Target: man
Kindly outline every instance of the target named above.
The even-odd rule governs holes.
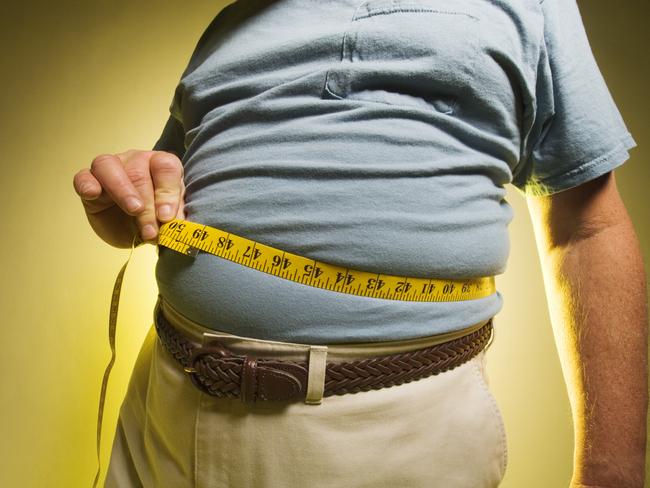
[[[533,221],[551,307],[552,319],[573,410],[576,446],[572,487],[643,486],[647,395],[647,315],[644,272],[637,239],[615,185],[613,169],[624,162],[633,144],[592,58],[575,3],[556,0],[472,3],[460,0],[440,6],[435,2],[236,2],[222,11],[204,33],[177,88],[168,123],[154,150],[100,156],[74,179],[94,232],[111,245],[130,248],[134,235],[155,244],[160,224],[178,216],[220,228],[282,250],[355,269],[405,276],[463,279],[502,273],[507,255],[505,228],[512,216],[502,186],[510,182],[525,193]],[[178,484],[185,486],[359,486],[374,483],[378,473],[385,486],[496,486],[505,472],[505,452],[499,448],[499,412],[479,418],[487,433],[462,427],[490,404],[470,378],[482,355],[452,369],[405,385],[323,399],[322,406],[292,406],[284,413],[259,402],[253,406],[199,395],[174,361],[161,324],[168,320],[188,337],[212,330],[260,341],[328,346],[333,360],[338,348],[357,343],[385,344],[433,338],[483,325],[502,306],[498,292],[476,300],[425,303],[357,297],[292,283],[203,253],[190,259],[161,247],[157,273],[164,315],[157,324],[165,346],[149,343],[137,366],[122,410],[107,483]],[[207,418],[191,437],[172,427],[174,413],[179,423]],[[331,419],[357,408],[348,432]],[[413,421],[435,398],[439,405],[423,420]],[[346,450],[336,441],[354,442],[359,436],[365,446]],[[295,444],[291,461],[276,455]],[[323,438],[321,444],[299,444],[307,437]],[[445,423],[456,427],[444,436]],[[184,367],[195,382],[194,368]]]

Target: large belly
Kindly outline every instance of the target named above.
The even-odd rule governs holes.
[[[246,177],[223,180],[200,189],[195,183],[186,204],[188,220],[199,222],[287,251],[321,261],[354,269],[396,275],[435,278],[468,278],[494,275],[503,271],[508,251],[506,225],[510,215],[503,211],[501,200],[490,196],[470,199],[457,185],[456,177],[442,177],[429,181],[403,178],[354,180],[350,179],[253,176],[244,171]],[[479,299],[456,302],[416,302],[364,297],[312,287],[281,278],[202,252],[195,259],[161,247],[156,273],[160,292],[179,311],[195,321],[214,329],[239,335],[285,341],[323,343],[387,340],[426,336],[468,326],[494,315],[502,307],[499,293]],[[472,179],[464,175],[465,189]],[[432,186],[438,198],[431,199]]]

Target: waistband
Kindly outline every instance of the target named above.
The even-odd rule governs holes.
[[[261,358],[280,359],[294,361],[305,360],[309,358],[309,352],[315,348],[325,348],[327,352],[327,361],[332,362],[341,362],[372,357],[396,354],[418,350],[453,340],[467,335],[480,329],[492,319],[485,320],[460,330],[418,338],[392,341],[325,344],[311,345],[313,344],[285,342],[240,336],[206,327],[188,318],[179,312],[160,294],[154,310],[154,322],[159,310],[173,326],[195,341],[202,344],[217,339],[238,354],[253,354]]]

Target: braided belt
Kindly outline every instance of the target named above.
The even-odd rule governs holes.
[[[215,339],[201,346],[189,340],[168,321],[163,313],[158,311],[155,323],[159,338],[166,349],[183,367],[196,387],[207,394],[218,397],[240,398],[243,402],[303,400],[307,392],[308,363],[257,358],[235,354]],[[492,333],[492,318],[484,326],[468,335],[426,348],[408,352],[352,361],[327,363],[323,396],[340,395],[389,387],[434,375],[454,368],[471,359],[487,346]]]

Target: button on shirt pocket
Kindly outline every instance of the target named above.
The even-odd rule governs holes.
[[[327,71],[322,97],[333,99],[351,99],[397,105],[404,105],[451,114],[457,109],[458,101],[471,84],[474,63],[478,50],[478,17],[468,9],[467,2],[431,0],[369,0],[359,5],[342,39],[341,60]]]

